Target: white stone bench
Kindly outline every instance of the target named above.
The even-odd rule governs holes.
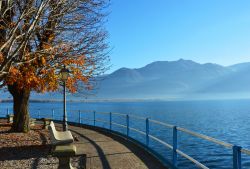
[[[71,165],[70,161],[70,157],[81,155],[82,154],[76,154],[76,146],[73,144],[72,144],[74,140],[72,135],[70,131],[65,131],[61,132],[56,130],[55,126],[53,121],[51,121],[49,126],[48,127],[50,135],[51,142],[53,147],[52,150],[52,156],[57,157],[59,160],[59,164],[58,169],[76,169]]]
[[[8,114],[7,117],[7,122],[9,123],[13,123],[13,121],[14,115],[12,114]]]
[[[73,143],[74,140],[72,135],[70,131],[57,131],[53,122],[54,121],[51,121],[49,127],[48,125],[50,136],[51,142],[53,146],[59,145],[63,145]]]
[[[34,126],[36,121],[36,119],[32,118],[30,118],[30,126]]]

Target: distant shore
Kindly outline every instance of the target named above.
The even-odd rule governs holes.
[[[31,100],[28,102],[60,102],[63,100]],[[5,100],[0,100],[0,103],[11,103],[14,101],[11,99],[3,99]]]
[[[224,99],[226,98],[222,98],[220,99],[193,99],[189,100],[185,99],[94,99],[74,100],[70,99],[66,101],[68,102],[79,103],[84,103],[84,102],[88,103],[101,102],[173,102],[180,101],[178,102],[187,101],[214,101],[231,100],[250,100],[250,98],[230,98]],[[56,102],[54,103],[63,102],[63,99],[30,99],[29,103],[51,103]],[[0,103],[13,103],[13,100],[11,99],[0,99]]]
[[[158,101],[171,101],[169,100],[150,99],[87,99],[89,100],[85,99],[87,100],[67,100],[67,102],[141,102]],[[30,101],[28,102],[35,103],[41,103],[58,102],[63,102],[63,100],[61,99],[45,99],[41,100],[37,99],[30,99]],[[0,100],[0,103],[11,103],[14,101],[11,99],[2,99],[4,100]]]

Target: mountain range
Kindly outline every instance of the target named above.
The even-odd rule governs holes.
[[[243,63],[230,66],[223,66],[216,64],[208,63],[204,64],[200,64],[193,61],[181,59],[177,61],[159,61],[151,63],[141,68],[136,69],[122,68],[108,75],[100,82],[100,86],[97,97],[99,98],[120,99],[164,99],[168,100],[177,99],[213,99],[250,98],[250,63]]]
[[[129,69],[131,68],[122,68],[117,70],[112,73],[98,78],[97,85],[94,96],[87,96],[91,100],[102,100],[109,99],[107,100],[142,99],[182,100],[213,99],[227,99],[250,98],[250,62],[237,64],[230,66],[223,66],[216,64],[209,63],[203,64],[197,63],[193,61],[180,59],[176,61],[157,61],[149,64],[141,68]],[[62,99],[62,93],[46,94],[37,94],[33,93],[31,99]],[[85,98],[81,94],[77,94],[78,98],[74,95],[70,96],[70,100],[84,100]],[[8,97],[6,93],[2,93],[0,99]]]

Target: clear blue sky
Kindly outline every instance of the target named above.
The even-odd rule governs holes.
[[[141,67],[153,61],[177,60],[180,58],[193,60],[200,63],[211,62],[226,65],[243,62],[250,61],[250,1],[248,0],[155,0],[111,0],[111,4],[110,9],[111,13],[108,17],[107,28],[110,35],[109,40],[110,44],[113,49],[110,54],[112,67],[110,72],[122,67],[136,68]]]

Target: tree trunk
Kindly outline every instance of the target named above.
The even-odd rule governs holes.
[[[18,89],[17,84],[12,84],[14,85],[8,85],[8,89],[11,94],[12,94],[13,98],[13,107],[14,117],[13,121],[12,130],[16,132],[25,132],[25,133],[29,132],[30,128],[29,121],[29,104],[30,90],[26,89]]]

